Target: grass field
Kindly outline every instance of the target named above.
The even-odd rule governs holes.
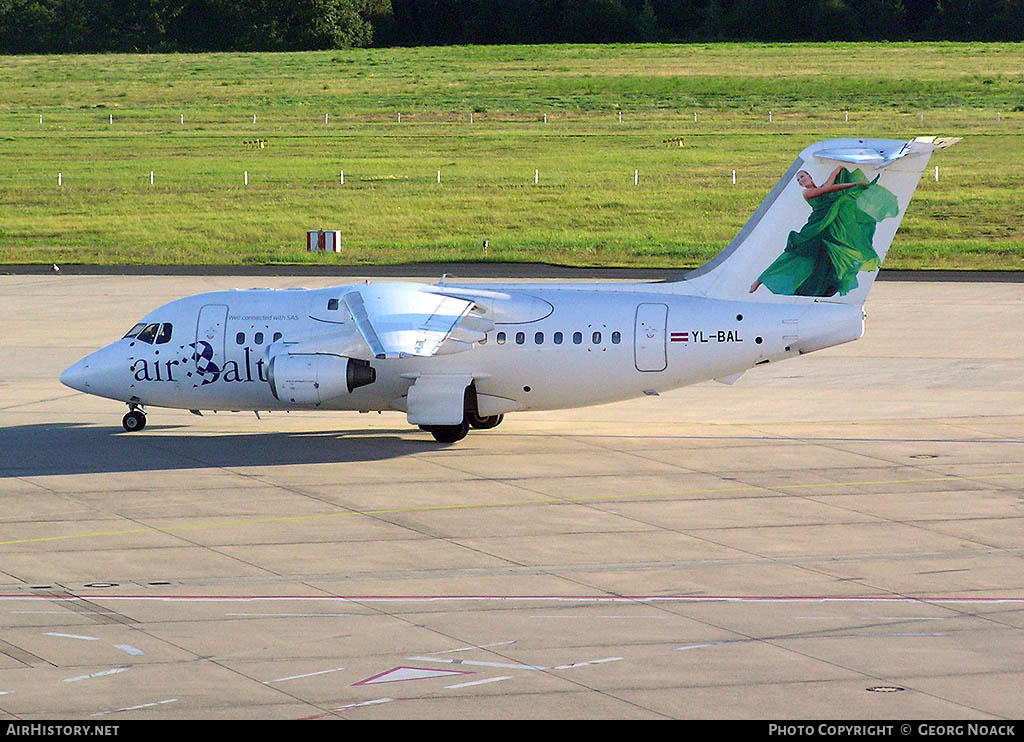
[[[185,263],[542,261],[575,265],[696,266],[727,243],[803,147],[820,138],[863,135],[902,138],[925,134],[963,136],[964,142],[932,159],[885,267],[1024,269],[1024,44],[878,44],[784,45],[720,44],[375,49],[292,54],[119,55],[0,57],[0,263]],[[345,251],[336,257],[305,253],[306,229],[341,229]],[[254,138],[268,141],[264,150],[245,145]],[[663,144],[674,136],[685,139],[682,147]]]

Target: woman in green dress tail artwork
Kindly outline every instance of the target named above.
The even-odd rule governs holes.
[[[835,168],[822,186],[816,186],[810,174],[802,170],[797,175],[797,181],[803,189],[803,195],[812,210],[807,222],[799,232],[791,231],[784,251],[760,276],[750,288],[750,294],[763,284],[774,294],[825,297],[839,294],[844,295],[857,287],[857,274],[861,271],[874,271],[880,267],[880,260],[872,245],[876,223],[899,214],[897,199],[894,194],[877,184],[878,176],[869,184],[861,170],[849,171],[840,166]]]

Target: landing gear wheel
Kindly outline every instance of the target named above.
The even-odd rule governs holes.
[[[453,443],[463,439],[468,434],[469,426],[468,421],[464,420],[461,424],[455,425],[441,425],[425,426],[432,435],[436,441],[443,443]]]
[[[472,428],[482,430],[492,429],[498,426],[503,420],[503,414],[482,417],[476,414],[469,414],[469,423]]]
[[[146,424],[146,418],[145,414],[138,410],[132,410],[125,415],[122,421],[123,429],[128,432],[136,432],[142,430]]]

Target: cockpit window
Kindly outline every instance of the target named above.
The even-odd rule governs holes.
[[[146,327],[137,335],[136,339],[142,342],[151,344],[153,343],[159,329],[160,325],[155,323],[144,326]]]
[[[134,338],[146,327],[146,323],[138,323],[131,328],[123,337],[126,338]]]
[[[171,323],[163,323],[160,327],[155,340],[156,344],[163,344],[169,342],[172,334],[173,328]]]

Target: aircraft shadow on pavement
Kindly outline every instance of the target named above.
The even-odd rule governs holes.
[[[119,427],[100,427],[75,423],[54,423],[0,428],[0,478],[54,475],[174,470],[220,467],[240,467],[380,461],[445,448],[423,432],[423,441],[399,434],[416,432],[411,429],[388,431],[363,429],[299,432],[267,432],[203,435],[166,435],[180,426],[149,425],[143,432],[126,433]]]

